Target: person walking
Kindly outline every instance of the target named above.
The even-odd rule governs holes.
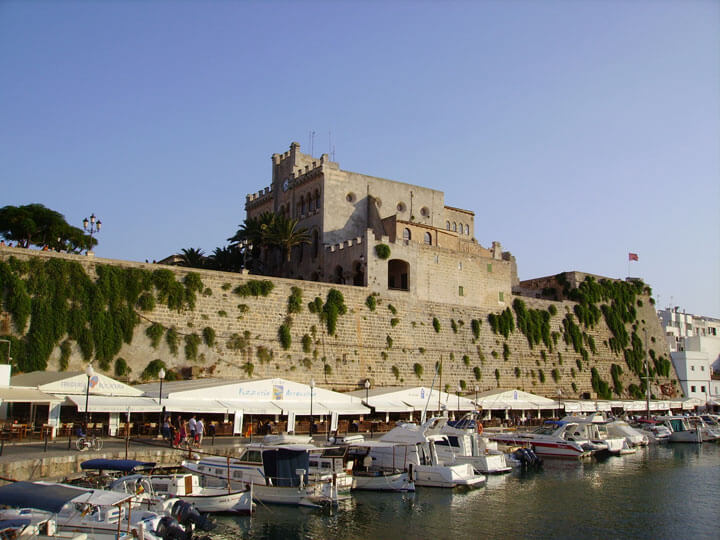
[[[188,422],[189,440],[190,444],[194,444],[196,441],[197,427],[197,423],[196,416],[193,414]]]
[[[204,418],[202,417],[196,422],[196,437],[195,441],[198,448],[200,448],[202,443],[204,432]]]

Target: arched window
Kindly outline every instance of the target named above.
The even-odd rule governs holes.
[[[455,222],[454,221],[452,225],[453,229],[453,232],[457,232],[457,223]]]
[[[403,231],[403,239],[406,244],[411,238],[411,231],[407,228],[406,227]]]
[[[306,201],[304,197],[305,196],[301,196],[300,202],[301,210],[301,215],[304,215],[306,212]]]
[[[465,225],[465,234],[467,235],[471,234],[469,232],[469,225]]]
[[[319,234],[317,229],[314,229],[312,235],[312,258],[314,259],[318,257],[319,247]]]
[[[342,266],[338,265],[335,269],[333,282],[339,284],[344,284],[345,280],[343,274],[343,270]]]
[[[460,222],[459,229],[459,234],[462,235],[463,235],[464,229],[464,225],[461,223]]]
[[[315,190],[315,207],[318,211],[321,207],[320,195],[319,190]]]
[[[449,221],[446,221],[446,230],[450,231],[451,229],[451,225]]]
[[[312,212],[313,210],[313,202],[312,193],[307,194],[308,212]]]
[[[427,245],[432,245],[432,237],[430,232],[425,232],[424,237],[424,243]]]

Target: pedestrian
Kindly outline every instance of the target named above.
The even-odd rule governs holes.
[[[204,433],[204,418],[201,417],[197,422],[196,425],[196,437],[195,441],[198,448],[202,447],[201,446]]]
[[[171,434],[170,422],[168,416],[165,416],[161,429],[161,432],[163,439],[170,442],[171,440],[170,436]]]
[[[178,432],[176,438],[176,446],[180,446],[187,438],[187,433],[185,423],[180,415],[178,419]]]
[[[197,423],[196,416],[193,414],[188,422],[189,438],[190,443],[194,443],[196,439],[197,427]]]
[[[1,241],[0,239],[0,247],[6,247],[6,244],[3,238]]]

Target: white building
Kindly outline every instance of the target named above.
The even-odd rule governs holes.
[[[679,378],[679,382],[686,396],[699,399],[712,405],[720,403],[720,320],[714,318],[689,314],[675,307],[658,311],[658,316],[665,330],[666,338],[671,351],[671,357]]]

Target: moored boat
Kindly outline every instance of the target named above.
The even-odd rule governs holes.
[[[573,422],[547,421],[546,423],[532,431],[522,432],[503,432],[492,435],[490,439],[507,445],[528,446],[537,455],[543,457],[575,459],[589,457],[597,450],[597,446],[591,446],[587,439],[577,439],[572,433],[577,424]]]

